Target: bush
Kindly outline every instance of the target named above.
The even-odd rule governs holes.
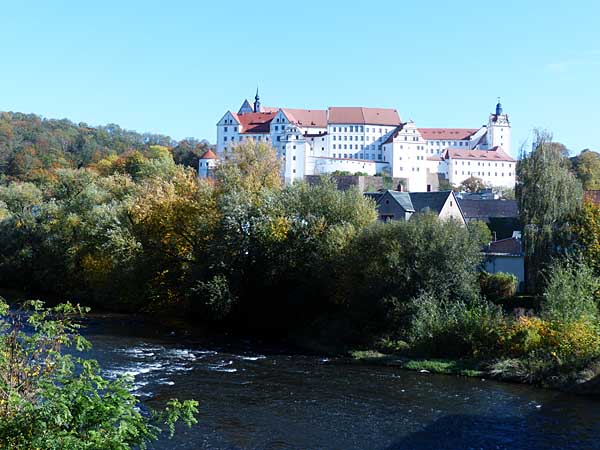
[[[569,260],[562,262],[558,262],[551,268],[542,304],[542,317],[547,320],[567,323],[583,320],[598,321],[598,307],[595,295],[600,287],[600,281],[589,266]]]
[[[415,313],[409,331],[409,339],[415,350],[428,356],[477,357],[497,351],[499,334],[505,323],[505,319],[500,308],[481,298],[470,302],[441,300],[435,298],[429,294],[424,294],[414,300]]]
[[[510,298],[515,296],[517,292],[519,281],[515,274],[503,273],[502,272],[493,274],[486,272],[481,272],[479,276],[479,282],[482,295],[489,300],[494,301]]]
[[[597,324],[585,319],[581,319],[567,323],[559,321],[547,321],[537,317],[528,317],[522,316],[510,324],[503,331],[500,337],[500,344],[503,354],[510,357],[551,359],[555,367],[566,369],[583,367],[590,361],[600,355],[600,331]]]
[[[0,442],[3,448],[14,450],[49,449],[60,450],[119,449],[145,448],[145,444],[157,438],[163,426],[173,435],[175,422],[180,419],[190,426],[196,422],[197,402],[190,400],[183,402],[174,399],[169,401],[164,411],[151,416],[141,413],[137,398],[132,394],[133,378],[125,377],[112,381],[102,379],[98,363],[61,352],[62,348],[72,346],[81,351],[91,346],[78,332],[79,326],[73,319],[85,312],[80,308],[67,304],[47,309],[38,301],[28,303],[28,315],[11,313],[6,303],[0,299]]]

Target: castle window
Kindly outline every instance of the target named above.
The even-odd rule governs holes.
[[[224,128],[224,132],[227,132],[228,131],[228,127],[226,125]]]
[[[227,136],[224,136],[224,141],[227,141]]]
[[[336,149],[336,144],[333,144],[333,149]]]

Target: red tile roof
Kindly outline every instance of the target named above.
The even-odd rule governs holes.
[[[442,161],[442,158],[440,156],[434,155],[436,156],[430,156],[426,159],[429,161]]]
[[[270,123],[276,115],[276,111],[274,112],[265,112],[236,114],[232,113],[240,125],[240,134],[270,133]]]
[[[312,110],[300,109],[282,108],[282,110],[288,119],[292,122],[300,126],[304,127],[327,128],[327,110]]]
[[[419,131],[424,139],[429,140],[440,140],[444,139],[449,140],[465,140],[469,139],[472,135],[476,133],[479,129],[446,128],[445,128],[418,128]]]
[[[501,147],[495,147],[489,150],[473,150],[451,149],[446,149],[442,156],[445,159],[459,159],[499,161],[515,162],[516,160],[503,151]]]
[[[202,159],[218,159],[216,155],[213,151],[209,149],[199,158]]]
[[[331,124],[361,124],[384,125],[398,126],[401,122],[398,113],[395,109],[379,108],[349,107],[329,107],[328,112],[328,122]]]

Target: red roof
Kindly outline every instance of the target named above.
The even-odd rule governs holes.
[[[276,111],[274,112],[262,112],[254,113],[256,112],[239,114],[232,113],[240,125],[240,134],[262,133],[260,134],[270,133],[270,123],[276,115]]]
[[[218,159],[216,155],[213,151],[209,149],[199,158],[202,159]]]
[[[440,156],[434,155],[436,156],[430,156],[426,159],[429,161],[442,161],[442,158]]]
[[[460,159],[481,160],[483,159],[491,161],[502,161],[515,162],[516,160],[503,151],[501,147],[495,147],[489,150],[474,150],[452,149],[446,149],[443,154],[443,159]]]
[[[379,108],[349,107],[329,107],[328,112],[328,122],[331,124],[366,124],[379,125],[398,126],[401,122],[398,113],[395,109]]]
[[[467,140],[480,129],[445,128],[420,128],[418,129],[422,136],[426,140],[440,140],[444,139],[449,140]]]
[[[327,128],[327,110],[312,110],[300,109],[282,108],[282,110],[288,119],[292,122],[302,127],[306,127]]]

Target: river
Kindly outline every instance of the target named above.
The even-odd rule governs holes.
[[[333,450],[482,449],[600,449],[600,401],[522,385],[502,383],[487,380],[411,372],[395,368],[357,363],[345,358],[331,358],[293,354],[283,349],[245,340],[221,338],[192,338],[180,336],[166,329],[124,316],[97,316],[88,320],[85,334],[95,346],[88,356],[98,360],[109,377],[128,372],[135,375],[136,394],[150,407],[158,407],[170,397],[197,399],[200,403],[199,424],[191,429],[179,427],[173,440],[162,439],[149,448],[158,450],[239,449],[329,449]]]

